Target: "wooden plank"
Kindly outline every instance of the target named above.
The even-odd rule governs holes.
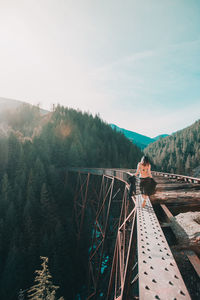
[[[159,203],[175,203],[180,204],[182,203],[190,205],[199,205],[200,203],[200,184],[181,182],[177,182],[177,180],[171,179],[166,178],[158,176],[154,177],[157,183],[158,183],[156,189],[156,194],[151,196],[150,195],[151,200],[154,204]]]
[[[170,221],[171,218],[173,218],[173,216],[169,209],[165,206],[167,205],[162,204],[160,205],[163,210],[165,213],[169,221]]]
[[[200,260],[196,254],[192,251],[188,251],[186,250],[184,251],[191,263],[198,275],[200,278]]]

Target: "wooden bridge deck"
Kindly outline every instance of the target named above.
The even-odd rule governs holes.
[[[166,203],[181,204],[194,205],[196,206],[200,204],[200,183],[196,183],[186,182],[182,180],[177,181],[177,179],[154,175],[154,178],[158,184],[157,186],[157,190],[156,194],[150,197],[153,204],[158,203],[162,204],[163,203],[168,204]]]

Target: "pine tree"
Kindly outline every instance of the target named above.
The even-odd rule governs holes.
[[[24,217],[30,216],[33,222],[34,221],[36,224],[38,221],[39,215],[38,210],[39,200],[36,196],[35,194],[35,190],[37,178],[35,177],[33,177],[33,173],[31,168],[29,175],[28,181],[27,183],[26,202],[24,208]]]
[[[0,141],[0,179],[6,171],[6,168],[8,160],[8,140],[6,138],[2,138],[1,136]]]
[[[35,193],[37,197],[40,197],[41,189],[43,183],[46,182],[46,177],[45,170],[43,164],[39,158],[37,158],[35,164],[34,168],[33,169],[33,178],[37,178],[36,182],[35,183]]]
[[[24,291],[21,289],[20,289],[18,297],[18,300],[24,300],[25,299],[24,296]]]
[[[7,170],[8,176],[11,180],[16,177],[15,176],[19,160],[20,160],[21,155],[22,147],[19,140],[18,140],[16,136],[13,133],[9,136],[8,141],[8,159]]]
[[[56,291],[59,287],[53,284],[51,275],[48,266],[48,258],[46,257],[40,257],[43,262],[42,261],[41,267],[42,265],[42,270],[36,270],[35,273],[37,274],[34,281],[35,281],[35,285],[30,288],[27,293],[28,294],[28,298],[34,300],[38,299],[37,300],[41,299],[46,300],[56,300],[56,295],[55,297]]]
[[[5,214],[9,204],[10,195],[11,191],[9,182],[7,173],[5,173],[2,179],[1,185],[0,198],[1,198],[0,205],[0,216],[6,217],[5,216]]]
[[[43,226],[45,232],[50,232],[54,229],[56,218],[56,206],[54,202],[54,200],[51,195],[48,187],[45,182],[44,184],[43,182],[42,186],[40,199],[41,215],[42,226]]]
[[[193,175],[193,170],[199,166],[200,162],[200,146],[200,137],[199,133],[200,127],[200,120],[199,120],[190,126],[169,136],[164,139],[159,140],[154,143],[150,144],[144,151],[150,158],[156,166],[158,170],[166,172],[173,172],[181,174],[189,175]]]
[[[73,189],[66,177],[66,167],[70,166],[99,167],[134,167],[142,154],[138,148],[126,139],[124,135],[114,131],[97,116],[94,117],[90,114],[58,106],[41,124],[36,121],[38,113],[34,116],[34,111],[24,107],[22,113],[18,112],[19,119],[13,120],[13,133],[7,138],[0,138],[0,274],[0,299],[15,300],[21,287],[24,291],[31,285],[32,275],[38,263],[39,255],[49,257],[55,282],[59,283],[60,289],[56,292],[63,295],[68,299],[74,299],[80,288],[86,284],[86,272],[85,262],[87,257],[91,233],[89,229],[91,222],[91,214],[88,212],[88,223],[86,223],[81,245],[82,253],[78,262],[74,252],[76,243],[73,219]],[[32,139],[23,139],[24,135],[32,136],[34,125],[42,125]],[[28,298],[41,299],[49,299],[40,295],[32,296],[37,291],[33,289]],[[55,299],[56,288],[49,291],[50,299]],[[44,268],[37,273],[37,278],[41,280],[44,275]],[[34,287],[41,291],[41,282],[37,280]],[[77,276],[77,270],[80,264],[84,265]],[[15,131],[20,130],[18,139]],[[65,269],[69,271],[67,275]]]

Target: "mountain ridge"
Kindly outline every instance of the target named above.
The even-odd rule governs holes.
[[[42,127],[46,122],[49,118],[48,116],[52,113],[39,107],[39,106],[32,105],[28,103],[22,101],[6,98],[0,97],[0,137],[8,137],[11,132],[16,133],[21,140],[28,138],[32,139],[32,137],[40,133]]]
[[[143,150],[145,148],[150,144],[163,137],[168,136],[167,134],[160,135],[154,138],[149,137],[127,129],[121,128],[114,124],[110,124],[111,127],[115,130],[121,132],[134,144],[136,144],[139,148]],[[31,104],[23,101],[9,98],[1,97],[0,98],[0,121],[4,120],[5,121],[5,116],[3,119],[3,114],[4,116],[6,112],[17,110],[20,106],[24,105],[28,105],[34,107],[38,107],[36,106]],[[3,125],[1,121],[0,128],[1,134],[5,134],[9,129],[6,123],[6,121]],[[50,112],[47,110],[40,108],[39,108],[42,116],[48,115]]]
[[[19,100],[12,99],[10,98],[0,97],[0,117],[1,115],[1,114],[8,110],[13,109],[11,110],[16,109],[20,106],[23,105],[28,105],[36,107],[38,106],[34,105],[33,105],[27,102]],[[40,108],[40,112],[41,114],[45,114],[49,113],[49,111],[44,109]]]
[[[166,134],[159,135],[154,138],[149,137],[123,128],[121,128],[114,124],[110,124],[111,127],[115,130],[123,133],[130,141],[138,146],[143,150],[145,148],[150,144],[153,143],[161,138],[163,138],[170,135]]]
[[[200,128],[200,119],[191,125],[172,134],[164,139],[161,139],[149,145],[144,151],[150,158],[153,162],[157,168],[157,170],[163,171],[165,172],[181,174],[185,175],[200,176]]]

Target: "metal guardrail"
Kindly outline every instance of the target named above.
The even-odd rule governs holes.
[[[68,170],[81,172],[84,173],[89,173],[97,175],[103,175],[112,176],[124,181],[127,181],[127,178],[133,174],[136,170],[135,169],[131,169],[109,168],[81,168],[71,167],[73,168],[68,168]],[[169,173],[157,171],[153,171],[152,169],[152,174],[156,176],[156,175],[159,176],[166,177],[171,179],[175,179],[191,183],[196,183],[200,184],[200,178],[193,177],[179,174]]]
[[[121,169],[115,168],[111,169],[107,168],[82,168],[70,167],[72,168],[67,168],[68,171],[74,171],[87,174],[88,173],[96,175],[102,175],[114,177],[124,182],[127,182],[128,177],[132,175],[133,174],[135,170],[133,169]]]
[[[200,183],[200,178],[191,177],[189,176],[176,174],[170,173],[165,173],[156,171],[152,171],[152,174],[155,175],[166,177],[173,179],[181,180],[186,182],[195,183]]]

